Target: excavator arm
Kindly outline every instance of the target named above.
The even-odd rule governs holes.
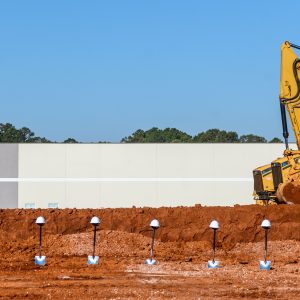
[[[300,79],[299,81],[300,73],[300,61],[299,59],[293,50],[293,48],[300,49],[300,47],[296,45],[290,43],[286,41],[281,47],[281,65],[280,88],[280,93],[279,97],[280,101],[281,111],[283,130],[283,134],[285,141],[287,150],[288,146],[287,140],[288,136],[285,113],[285,106],[289,114],[290,120],[295,137],[298,149],[300,149]]]
[[[300,61],[292,48],[300,49],[300,47],[288,42],[284,42],[281,47],[281,63],[280,86],[280,95],[279,95],[281,115],[283,130],[283,136],[285,141],[286,149],[284,152],[284,156],[273,161],[270,164],[256,168],[253,172],[254,182],[254,198],[258,204],[283,203],[300,203],[300,79]],[[290,121],[295,136],[298,149],[294,150],[289,149],[288,140],[288,131],[286,113],[287,109]]]

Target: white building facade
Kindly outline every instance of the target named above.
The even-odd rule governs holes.
[[[0,173],[0,207],[39,208],[95,208],[138,207],[149,206],[153,207],[168,206],[193,206],[197,204],[206,205],[231,206],[235,204],[254,204],[252,196],[253,188],[252,170],[257,167],[269,163],[283,154],[284,144],[28,144],[10,145],[0,144],[0,166],[5,163],[5,170]],[[294,150],[296,145],[290,145]],[[12,161],[7,164],[7,159]]]

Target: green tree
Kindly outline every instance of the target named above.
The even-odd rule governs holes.
[[[200,143],[235,143],[239,142],[238,135],[236,132],[229,131],[229,132],[223,130],[215,129],[209,129],[208,131],[202,132],[193,137],[193,142]]]
[[[31,143],[52,143],[52,142],[44,137],[40,138],[42,137],[33,137],[31,138],[26,142]]]
[[[21,144],[23,141],[23,143],[28,142],[33,138],[35,134],[30,129],[26,127],[22,127],[22,128],[18,130],[20,136],[20,140]]]
[[[242,143],[267,143],[267,140],[263,137],[251,134],[247,134],[249,135],[242,135],[239,140],[241,144]]]
[[[0,141],[3,143],[17,143],[19,139],[19,134],[15,127],[11,124],[9,123],[5,123],[7,124],[0,123]]]
[[[145,132],[143,130],[139,129],[137,130],[131,135],[122,139],[121,142],[122,143],[143,143],[145,138]]]
[[[121,142],[124,143],[183,143],[190,142],[192,141],[192,137],[186,133],[179,130],[175,128],[166,128],[162,130],[156,127],[154,127],[146,131],[144,131],[140,129],[136,131],[131,135],[122,139]]]
[[[185,143],[192,142],[192,136],[191,136],[186,133],[175,128],[167,128],[162,131],[163,141],[163,142],[168,143]]]
[[[273,139],[268,142],[271,143],[282,143],[284,142],[280,139],[276,137],[273,138]]]
[[[154,127],[150,129],[146,131],[145,130],[143,142],[146,143],[162,143],[164,142],[164,138],[161,130],[155,127]]]
[[[33,143],[40,142],[38,143],[51,142],[45,138],[36,137],[34,133],[30,129],[26,127],[22,127],[21,129],[17,129],[16,127],[9,123],[5,123],[5,124],[0,123],[0,142],[3,143]]]
[[[22,128],[18,130],[16,127],[9,123],[3,124],[1,122],[0,127],[0,142],[5,143],[21,143],[28,142],[34,135],[34,134],[29,128],[25,127]]]
[[[65,140],[64,139],[63,143],[78,143],[78,141],[73,138],[69,138]]]

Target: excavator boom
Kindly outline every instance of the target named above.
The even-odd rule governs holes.
[[[281,65],[280,88],[280,93],[279,97],[282,111],[284,105],[286,107],[289,114],[290,120],[295,137],[298,149],[300,149],[300,83],[299,79],[300,71],[300,61],[295,53],[292,48],[300,49],[300,47],[295,45],[288,42],[284,42],[281,47]],[[287,138],[284,136],[285,140]],[[283,111],[282,114],[283,117]]]

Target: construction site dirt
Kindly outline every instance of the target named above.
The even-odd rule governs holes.
[[[175,299],[235,299],[239,298],[268,299],[300,299],[300,205],[263,206],[205,207],[198,205],[194,207],[158,208],[101,209],[0,210],[0,299]],[[260,227],[263,219],[270,219],[272,226],[268,236],[268,258],[271,262],[271,271],[259,270],[259,261],[264,259],[264,230]],[[220,228],[217,232],[217,246],[216,259],[221,263],[218,269],[208,269],[207,262],[212,256],[212,244],[213,232],[208,226],[213,219],[219,220]],[[39,226],[34,222],[38,216],[43,216],[47,222],[43,227],[43,255],[46,255],[46,265],[42,267],[34,265],[34,256],[39,254]],[[100,256],[98,265],[87,265],[87,256],[92,254],[93,246],[93,227],[89,222],[94,215],[102,219],[97,231],[96,255]],[[155,237],[154,256],[157,261],[157,265],[145,265],[151,245],[151,229],[149,225],[154,218],[159,220],[161,225]]]

